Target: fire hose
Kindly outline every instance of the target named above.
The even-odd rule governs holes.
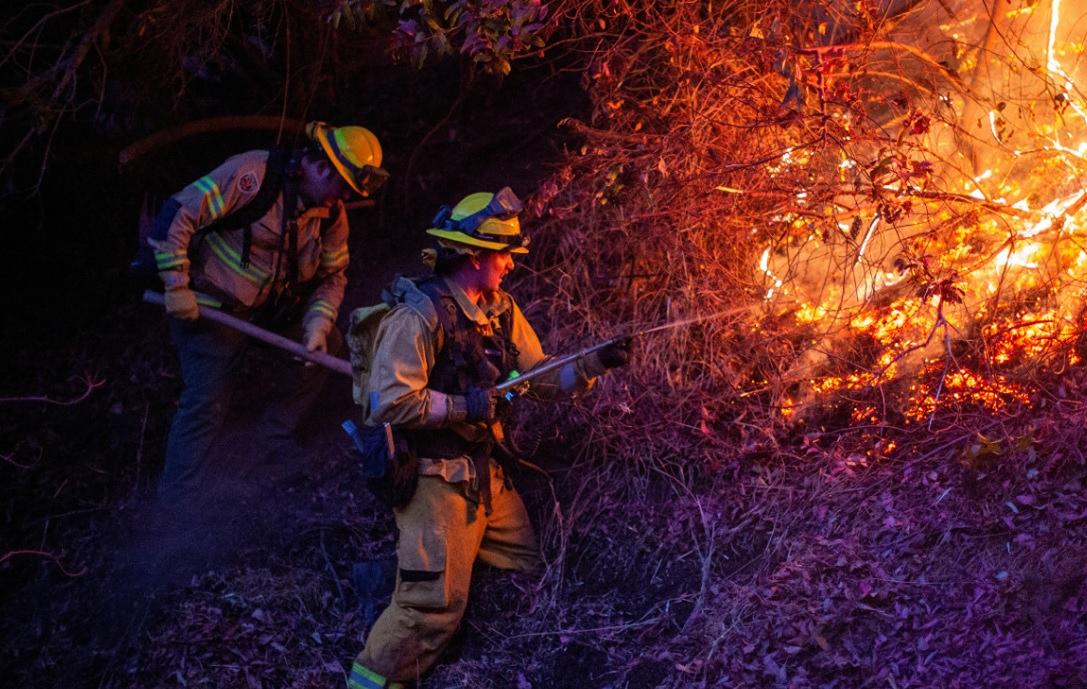
[[[723,318],[752,310],[752,306],[740,307],[670,322],[646,328],[631,330],[626,333],[592,345],[571,354],[548,359],[523,374],[511,374],[510,378],[496,386],[498,392],[506,394],[509,400],[512,393],[532,380],[615,343],[655,333]]]

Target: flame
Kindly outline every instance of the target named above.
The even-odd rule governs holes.
[[[982,171],[954,179],[952,168],[936,172],[965,199],[976,200],[978,212],[965,214],[952,206],[918,200],[920,222],[942,231],[914,231],[924,239],[924,260],[891,270],[887,262],[905,243],[898,238],[901,229],[880,209],[841,221],[831,211],[824,245],[796,233],[787,252],[768,245],[760,256],[759,270],[766,284],[765,299],[771,302],[788,294],[794,301],[790,314],[797,325],[827,334],[813,349],[815,363],[803,378],[801,396],[787,396],[779,411],[784,418],[795,418],[806,400],[845,396],[854,403],[850,415],[854,422],[876,422],[885,415],[878,405],[860,402],[864,391],[904,384],[908,399],[903,412],[909,421],[920,422],[945,406],[1003,412],[1028,403],[1037,390],[1023,374],[1042,361],[1063,365],[1079,363],[1074,345],[1084,332],[1082,305],[1087,294],[1087,242],[1082,237],[1087,220],[1087,193],[1082,182],[1087,176],[1087,101],[1060,59],[1063,54],[1079,55],[1087,51],[1083,39],[1061,41],[1061,0],[1052,0],[1042,62],[1057,105],[1072,115],[1034,123],[1027,134],[1035,143],[1023,147],[1024,134],[1016,133],[1003,103],[984,111],[995,152]],[[867,164],[844,148],[835,154],[836,178],[844,181]],[[917,190],[907,174],[880,183],[881,189],[901,199]],[[939,26],[952,39],[962,41],[977,17]],[[828,283],[814,267],[808,277],[795,264],[830,265],[842,275]],[[807,162],[792,148],[782,155],[772,173]],[[962,359],[952,351],[955,340],[970,343],[979,354]],[[1036,4],[1006,12],[1008,21],[1027,21]],[[808,190],[797,192],[796,202],[818,209]],[[840,261],[842,240],[849,252],[848,263]],[[980,65],[963,62],[960,73]],[[779,213],[779,222],[793,218]]]
[[[1061,343],[1071,342],[1081,328],[1073,319],[1061,316],[1056,310],[1051,309],[1041,313],[1027,313],[1014,318],[1008,318],[986,324],[981,330],[991,351],[992,360],[998,364],[1005,364],[1038,359],[1058,348]]]
[[[1061,0],[1052,0],[1049,29],[1046,49],[1047,63],[1047,70],[1050,74],[1063,78],[1064,93],[1067,94],[1075,89],[1075,85],[1072,79],[1057,60],[1055,44],[1060,18]],[[1069,105],[1082,119],[1087,120],[1087,113],[1081,105],[1074,100],[1070,100]]]
[[[884,163],[893,158],[842,145],[826,163],[826,175],[845,189],[863,173],[872,175],[873,196],[856,202],[844,192],[823,210],[823,189],[811,184],[793,191],[792,211],[778,210],[771,221],[785,230],[760,253],[757,271],[765,301],[813,336],[811,349],[794,366],[796,392],[782,397],[780,415],[792,421],[811,400],[847,400],[853,421],[875,423],[886,418],[884,395],[889,386],[905,396],[899,411],[908,421],[921,422],[943,408],[982,409],[1001,414],[1027,404],[1040,389],[1031,376],[1042,363],[1057,369],[1081,362],[1075,346],[1084,339],[1087,281],[1087,101],[1074,76],[1086,68],[1071,60],[1087,51],[1082,36],[1062,36],[1062,0],[1051,0],[1048,23],[1029,23],[1044,7],[1035,3],[1005,11],[1005,21],[1020,28],[1029,59],[1009,62],[1044,65],[1028,75],[1013,67],[1003,75],[1020,100],[1009,107],[996,91],[958,131],[952,124],[923,140],[931,157],[920,163]],[[797,173],[816,158],[815,149],[792,146],[769,168],[771,176]],[[973,15],[938,26],[945,38],[966,44],[984,28]],[[985,85],[999,82],[981,49],[964,55],[957,73],[986,69]],[[984,155],[968,161],[958,150],[959,130],[985,142]],[[910,204],[902,216],[871,200],[879,196]],[[964,107],[954,94],[933,96],[947,110]],[[849,112],[831,112],[838,124],[850,119]],[[1032,52],[1028,32],[1037,25]],[[1038,101],[1026,102],[1028,90]]]
[[[824,319],[827,315],[828,311],[823,305],[813,305],[809,303],[802,303],[794,314],[794,317],[798,323],[815,323]]]
[[[1016,405],[1029,405],[1031,400],[1030,391],[1024,387],[1011,382],[1002,374],[983,376],[968,370],[961,370],[948,373],[941,381],[942,385],[938,389],[939,397],[928,382],[911,384],[910,389],[911,398],[906,417],[913,421],[923,421],[935,412],[940,401],[961,406],[972,404],[979,408],[992,412],[1004,412]]]

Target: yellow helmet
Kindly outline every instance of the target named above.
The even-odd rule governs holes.
[[[522,254],[528,253],[528,239],[521,234],[518,214],[523,208],[521,202],[508,186],[495,193],[481,192],[466,196],[452,208],[443,205],[432,222],[433,226],[426,233],[437,238],[444,245],[450,245],[454,248],[471,247]]]
[[[380,167],[382,160],[382,149],[376,136],[368,129],[358,126],[331,127],[323,122],[315,122],[308,123],[306,129],[307,135],[318,142],[333,166],[354,191],[365,197],[375,192],[384,184],[388,177],[388,173]]]

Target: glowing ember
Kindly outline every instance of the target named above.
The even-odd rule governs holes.
[[[849,398],[853,421],[877,422],[888,410],[870,401],[889,385],[909,391],[902,412],[912,422],[928,418],[940,408],[981,409],[999,413],[1030,402],[1036,387],[1029,382],[1040,364],[1059,368],[1078,363],[1087,288],[1087,190],[1087,102],[1076,71],[1086,48],[1081,36],[1062,36],[1062,0],[1052,0],[1046,27],[1029,23],[1040,7],[1032,3],[1004,12],[1005,34],[1016,63],[1046,65],[1032,72],[1010,67],[980,50],[968,51],[956,66],[959,79],[994,89],[991,94],[929,94],[929,107],[941,117],[923,117],[917,109],[895,121],[902,129],[897,142],[916,136],[908,154],[844,143],[824,162],[826,172],[840,187],[821,192],[813,183],[794,195],[792,208],[776,214],[773,227],[780,228],[759,256],[758,273],[767,305],[812,333],[812,347],[784,377],[796,390],[781,407],[782,417],[793,418],[808,402]],[[790,148],[775,163],[770,176],[797,175],[799,166],[820,164],[812,149]],[[972,45],[982,30],[971,18],[940,25],[944,40]],[[985,69],[983,78],[970,82],[975,70]],[[1000,92],[1019,94],[1014,104]]]
[[[972,405],[979,409],[995,412],[1005,411],[1014,405],[1029,405],[1031,398],[1028,390],[1021,386],[1009,382],[1006,376],[999,374],[983,377],[970,371],[955,371],[942,378],[935,391],[928,380],[910,386],[911,400],[906,417],[916,422],[923,420],[935,411],[939,402],[960,407]]]

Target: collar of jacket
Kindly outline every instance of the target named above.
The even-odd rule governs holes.
[[[504,294],[502,291],[484,297],[480,305],[473,303],[465,292],[450,277],[442,277],[455,302],[469,320],[480,325],[489,325],[492,319],[504,313],[509,307],[510,300],[503,298]]]

